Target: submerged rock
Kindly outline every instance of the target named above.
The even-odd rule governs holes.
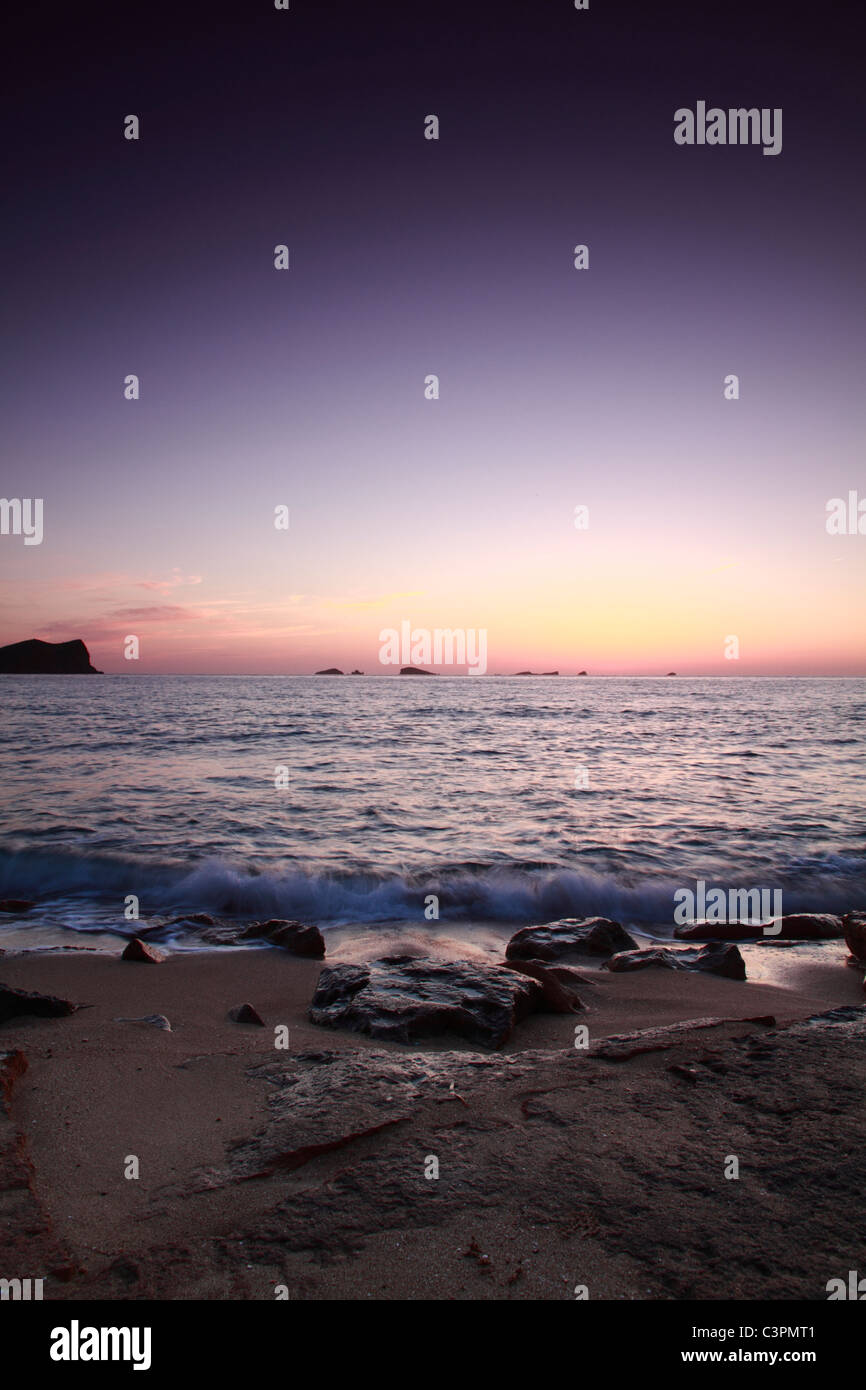
[[[0,984],[0,1022],[22,1015],[32,1015],[46,1017],[70,1016],[80,1007],[68,1000],[59,997],[26,991]]]
[[[507,1041],[517,1021],[544,1007],[544,988],[540,982],[509,968],[477,964],[462,960],[445,962],[428,958],[396,955],[382,958],[366,965],[342,964],[323,968],[308,1014],[312,1023],[362,1032],[376,1038],[409,1043],[418,1038],[452,1032],[489,1048],[499,1048]]]
[[[11,913],[21,913],[29,911],[34,905],[34,901],[14,899],[4,899],[0,901],[0,912]]]
[[[803,913],[784,915],[780,918],[769,919],[763,924],[740,922],[717,923],[706,921],[675,927],[674,934],[678,939],[705,941],[817,940],[840,939],[844,934],[842,918],[832,914]]]
[[[297,956],[320,959],[325,957],[325,942],[318,926],[282,919],[271,919],[265,922],[253,923],[243,928],[223,927],[204,931],[201,935],[201,940],[211,945],[232,946],[255,940],[267,941]]]
[[[597,917],[578,919],[566,919],[541,926],[534,926],[521,929],[509,940],[505,953],[508,960],[566,961],[571,958],[592,955],[607,957],[616,953],[637,949],[637,942],[614,920]]]
[[[714,943],[700,948],[677,948],[657,947],[620,953],[615,955],[605,962],[605,968],[615,973],[631,971],[651,967],[707,972],[738,980],[746,980],[745,962],[735,944]]]

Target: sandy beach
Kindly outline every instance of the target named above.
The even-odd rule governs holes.
[[[519,1024],[502,1051],[484,1051],[450,1035],[406,1046],[311,1024],[306,1016],[322,964],[273,949],[176,953],[154,968],[92,950],[6,952],[0,959],[0,979],[7,986],[61,996],[86,1006],[67,1018],[19,1017],[0,1025],[7,1109],[0,1117],[0,1193],[5,1277],[46,1277],[45,1298],[273,1299],[282,1285],[288,1298],[559,1299],[584,1286],[593,1299],[823,1298],[826,1281],[850,1268],[864,1211],[854,1160],[863,1143],[864,1001],[861,973],[845,967],[846,945],[836,941],[790,947],[744,947],[749,981],[651,969],[616,976],[594,964],[581,969],[583,1013],[534,1015]],[[726,1020],[607,1047],[605,1038],[707,1019]],[[266,1027],[230,1022],[228,1010],[247,1001],[256,1007]],[[851,1013],[803,1028],[802,1021],[847,1006]],[[117,1019],[165,1015],[172,1029]],[[589,1028],[589,1049],[573,1046],[578,1023]],[[738,1181],[723,1176],[730,1155],[740,1162]],[[288,1049],[274,1046],[279,1025],[289,1028]],[[335,959],[353,955],[338,938]],[[134,1155],[140,1176],[124,1176]]]

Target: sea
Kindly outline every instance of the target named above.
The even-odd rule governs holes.
[[[387,936],[400,926],[432,939],[461,925],[501,933],[566,917],[607,916],[654,936],[671,936],[676,891],[696,886],[781,890],[784,912],[866,908],[866,680],[859,678],[378,677],[0,676],[0,898],[32,900],[29,911],[0,914],[0,945],[47,944],[134,934],[133,898],[141,921],[167,926],[163,937],[179,949],[203,949],[201,924],[174,921],[193,912],[231,923],[280,917],[314,923],[344,939],[353,932]]]

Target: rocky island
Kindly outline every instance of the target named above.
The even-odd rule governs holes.
[[[0,674],[104,674],[91,664],[89,652],[84,642],[78,639],[57,643],[46,642],[38,639],[31,639],[0,647]]]

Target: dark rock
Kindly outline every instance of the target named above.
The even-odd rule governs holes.
[[[164,955],[138,937],[132,937],[122,954],[121,959],[127,961],[156,964],[164,962]]]
[[[677,939],[707,941],[825,940],[842,938],[844,932],[842,919],[832,914],[804,914],[783,915],[780,919],[769,919],[765,925],[775,929],[770,933],[766,933],[762,924],[738,922],[717,923],[704,921],[675,928],[674,934]]]
[[[679,940],[716,941],[752,941],[763,939],[764,935],[760,925],[735,922],[717,923],[709,923],[702,921],[674,927],[674,937]]]
[[[538,981],[542,985],[545,1008],[549,1011],[556,1013],[567,1013],[579,1011],[585,1007],[574,990],[565,985],[540,961],[513,959],[506,968],[512,969]]]
[[[228,1016],[230,1020],[239,1023],[252,1024],[264,1027],[264,1021],[256,1009],[250,1003],[245,1003],[230,1010]]]
[[[850,911],[842,919],[844,938],[855,962],[866,964],[866,912],[860,911]]]
[[[746,980],[745,962],[735,944],[716,943],[699,948],[678,949],[662,947],[618,953],[605,962],[605,968],[615,973],[630,971],[651,967],[709,972],[733,979]]]
[[[350,674],[354,676],[360,676],[365,673],[355,668]]]
[[[0,901],[0,912],[13,913],[22,913],[30,910],[34,905],[33,901],[13,899],[4,899]]]
[[[570,958],[590,955],[609,956],[619,952],[637,950],[637,942],[616,922],[609,919],[594,917],[579,919],[567,919],[541,926],[534,926],[521,929],[509,940],[505,953],[508,960],[566,961]]]
[[[321,676],[340,676],[344,675],[344,672],[338,668],[328,668],[315,672],[315,674]]]
[[[320,959],[325,957],[325,942],[321,932],[317,926],[281,919],[273,919],[266,922],[252,924],[240,933],[242,939],[266,939],[272,944],[298,956]]]
[[[29,992],[0,984],[0,1023],[20,1015],[31,1015],[43,1017],[58,1017],[72,1015],[80,1007],[66,999],[34,992]]]
[[[476,964],[466,961],[441,961],[423,957],[389,956],[362,966],[343,964],[323,968],[308,1015],[313,1023],[359,1031],[377,1038],[407,1043],[421,1037],[453,1032],[491,1049],[502,1047],[516,1023],[545,1004],[542,984],[509,968]]]
[[[75,674],[86,673],[103,674],[92,666],[86,645],[79,639],[57,643],[44,642],[38,639],[31,639],[0,647],[0,674]]]
[[[163,924],[159,927],[151,930],[162,930],[170,926],[185,924],[191,924],[212,927],[216,924],[214,920],[209,914],[202,912],[197,912],[191,914],[183,915]]]
[[[422,676],[433,676],[439,673],[436,673],[411,666],[401,667],[399,675]]]
[[[841,918],[837,915],[824,913],[784,914],[780,920],[772,919],[768,925],[776,926],[781,924],[781,931],[772,933],[781,939],[800,940],[822,940],[841,939],[844,935],[844,926]]]

